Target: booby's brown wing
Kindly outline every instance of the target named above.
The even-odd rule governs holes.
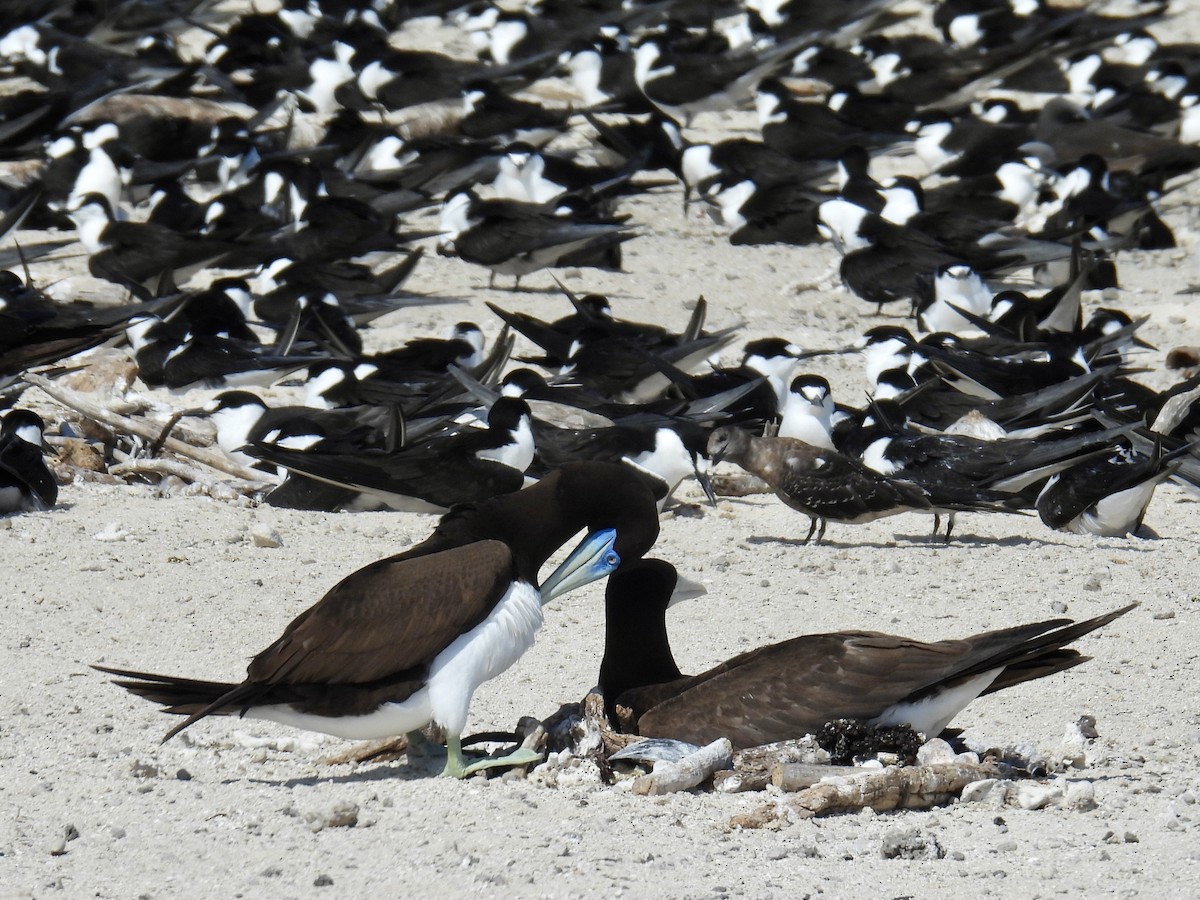
[[[323,682],[348,684],[373,682],[428,663],[452,641],[484,619],[510,586],[515,575],[510,547],[497,540],[485,540],[421,556],[388,558],[367,566],[346,577],[287,627],[282,636],[254,658],[248,668],[249,682],[271,685]]]

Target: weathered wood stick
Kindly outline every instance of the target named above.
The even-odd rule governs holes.
[[[763,768],[759,768],[747,770],[739,769],[735,761],[735,769],[716,771],[713,776],[713,785],[715,790],[725,793],[733,793],[765,790],[770,783],[770,772]]]
[[[732,818],[730,822],[731,827],[751,828],[764,826],[776,820],[787,811],[797,818],[808,818],[836,812],[856,811],[869,807],[877,811],[885,811],[900,808],[928,808],[946,803],[958,796],[968,783],[989,778],[1003,778],[1011,776],[1012,770],[996,762],[978,763],[943,763],[926,766],[890,767],[880,770],[866,770],[851,777],[835,777],[799,791],[782,804],[771,804]]]
[[[773,489],[763,481],[754,475],[738,473],[722,473],[711,478],[711,482],[715,495],[735,497],[772,493]]]
[[[267,485],[260,481],[243,481],[239,479],[237,484],[215,478],[193,466],[178,460],[156,458],[152,459],[130,459],[112,466],[108,470],[110,474],[119,476],[143,474],[165,476],[174,476],[193,484],[197,484],[211,492],[215,492],[219,495],[245,493],[263,489]]]
[[[1004,774],[999,763],[943,763],[926,766],[892,767],[842,781],[821,783],[798,793],[788,804],[799,815],[805,818],[831,812],[870,807],[879,812],[899,808],[926,808],[944,803],[958,795],[967,784],[987,778],[1001,778]]]
[[[159,438],[160,429],[108,410],[75,392],[39,375],[27,372],[22,379],[38,388],[58,402],[82,415],[153,443]],[[248,469],[230,460],[221,453],[190,445],[173,438],[168,438],[164,444],[165,449],[177,454],[247,481],[262,481],[262,473]]]
[[[821,750],[810,736],[747,748],[737,751],[734,756],[732,770],[717,772],[714,776],[714,788],[725,793],[731,793],[765,789],[771,782],[773,770],[781,764],[798,763],[813,765],[824,769],[828,775],[829,767],[818,765],[828,760],[828,754]]]
[[[731,765],[733,753],[732,745],[727,738],[721,738],[674,763],[659,763],[652,773],[636,778],[632,786],[633,793],[640,795],[658,795],[691,789],[702,783],[720,769],[724,769]]]
[[[323,765],[338,765],[351,762],[362,763],[370,761],[377,762],[396,760],[407,755],[408,741],[406,736],[357,743],[342,751],[324,757],[319,761]]]
[[[799,763],[777,763],[773,768],[770,775],[771,784],[785,792],[797,792],[818,784],[828,777],[853,778],[862,774],[864,769],[851,766],[839,766]]]

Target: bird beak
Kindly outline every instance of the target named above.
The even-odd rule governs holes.
[[[614,548],[616,537],[616,529],[607,529],[589,534],[568,557],[542,584],[539,591],[543,605],[560,595],[607,576],[620,565],[621,560]]]
[[[713,508],[717,508],[717,498],[711,480],[707,464],[703,468],[698,465],[695,468],[695,475],[697,480]]]
[[[707,594],[707,588],[698,581],[678,575],[676,584],[668,603],[668,609],[679,603],[694,599]]]

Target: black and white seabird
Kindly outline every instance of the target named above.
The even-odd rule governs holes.
[[[58,486],[43,457],[43,440],[44,422],[35,412],[25,409],[14,409],[5,415],[0,430],[0,514],[27,511],[44,511],[54,506],[57,498]]]
[[[1156,487],[1176,473],[1181,464],[1180,457],[1195,453],[1196,444],[1187,445],[1166,455],[1158,445],[1149,456],[1139,453],[1123,442],[1109,454],[1095,456],[1051,477],[1037,496],[1036,506],[1042,521],[1049,527],[1072,533],[1111,537],[1137,535]]]
[[[857,524],[908,511],[931,511],[932,504],[925,490],[910,482],[890,479],[833,450],[822,449],[793,438],[757,437],[734,427],[721,427],[709,436],[708,452],[714,464],[727,459],[766,482],[786,505],[810,517],[811,525],[803,543],[807,543],[816,532],[816,543],[821,543],[828,520]]]
[[[578,203],[567,197],[543,205],[504,200],[480,200],[467,190],[451,195],[444,203],[441,214],[439,254],[451,255],[491,269],[490,285],[497,274],[515,276],[518,286],[521,277],[545,268],[564,264],[591,265],[612,269],[620,266],[608,253],[634,236],[621,219],[577,211]]]
[[[651,492],[639,478],[620,465],[587,463],[564,467],[528,490],[457,509],[443,517],[432,536],[415,548],[371,564],[349,575],[286,628],[282,636],[254,658],[242,683],[212,682],[101,667],[127,689],[187,718],[168,732],[164,741],[206,716],[220,714],[264,719],[350,739],[373,739],[413,733],[432,721],[446,728],[448,757],[443,774],[461,777],[481,767],[464,765],[460,742],[475,689],[511,666],[531,644],[542,623],[544,602],[644,556],[658,536],[658,515]],[[538,589],[537,571],[554,552],[584,527],[592,534],[562,567]],[[504,762],[520,765],[532,761],[527,753]]]
[[[1128,613],[1137,603],[1082,622],[1061,618],[980,633],[965,638],[931,643],[870,631],[848,631],[802,636],[742,653],[698,675],[682,675],[670,648],[665,619],[678,578],[674,567],[658,559],[643,559],[612,574],[606,589],[606,640],[599,681],[609,715],[641,736],[674,739],[704,745],[725,736],[739,749],[818,733],[825,724],[843,718],[878,726],[907,726],[931,739],[941,733],[965,707],[983,695],[1066,670],[1090,659],[1064,646]]]
[[[410,446],[389,449],[332,442],[306,447],[268,439],[248,443],[240,452],[298,475],[363,494],[355,508],[370,506],[420,512],[443,512],[459,503],[477,502],[521,489],[526,482],[525,473],[534,459],[534,439],[529,408],[524,400],[504,396],[493,403],[487,415],[488,428],[467,427],[435,433]]]

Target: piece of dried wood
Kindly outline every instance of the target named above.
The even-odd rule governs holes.
[[[324,757],[319,761],[323,765],[338,765],[348,763],[380,762],[396,760],[407,756],[408,741],[406,736],[357,743],[342,751]]]
[[[156,426],[118,414],[51,380],[32,373],[25,373],[23,379],[63,405],[89,418],[152,443],[158,440],[162,426]],[[173,438],[167,438],[163,446],[171,452],[250,482],[262,481],[263,473],[242,466],[230,460],[219,452],[192,446]]]
[[[721,496],[737,497],[773,493],[773,489],[758,477],[747,473],[723,473],[711,477],[711,484],[716,495]]]
[[[770,776],[770,783],[784,792],[796,792],[820,783],[823,779],[831,777],[854,777],[864,772],[862,768],[851,766],[839,766],[816,764],[779,762],[773,767]]]
[[[109,467],[109,473],[116,476],[141,475],[174,476],[188,483],[198,485],[203,488],[212,496],[219,499],[239,493],[249,493],[263,489],[266,485],[260,481],[239,481],[235,483],[218,479],[182,461],[159,458],[151,459],[131,459]]]
[[[856,811],[869,807],[877,811],[886,811],[901,808],[928,808],[946,803],[958,796],[966,785],[983,779],[1011,777],[1013,770],[995,761],[978,763],[943,763],[924,766],[887,767],[881,770],[857,769],[854,775],[832,777],[797,792],[781,803],[772,803],[732,818],[729,825],[744,828],[762,827],[787,814],[803,819],[838,812]]]
[[[727,768],[732,764],[733,750],[731,742],[726,738],[721,738],[674,763],[658,763],[652,773],[634,779],[632,792],[639,795],[658,795],[691,789],[702,783],[719,770]]]
[[[829,767],[823,764],[828,762],[829,755],[817,745],[811,735],[803,738],[783,741],[742,749],[734,754],[732,770],[717,772],[714,776],[714,788],[725,793],[764,790],[771,781],[773,772],[777,766],[790,763],[803,763],[821,767],[828,771]]]

